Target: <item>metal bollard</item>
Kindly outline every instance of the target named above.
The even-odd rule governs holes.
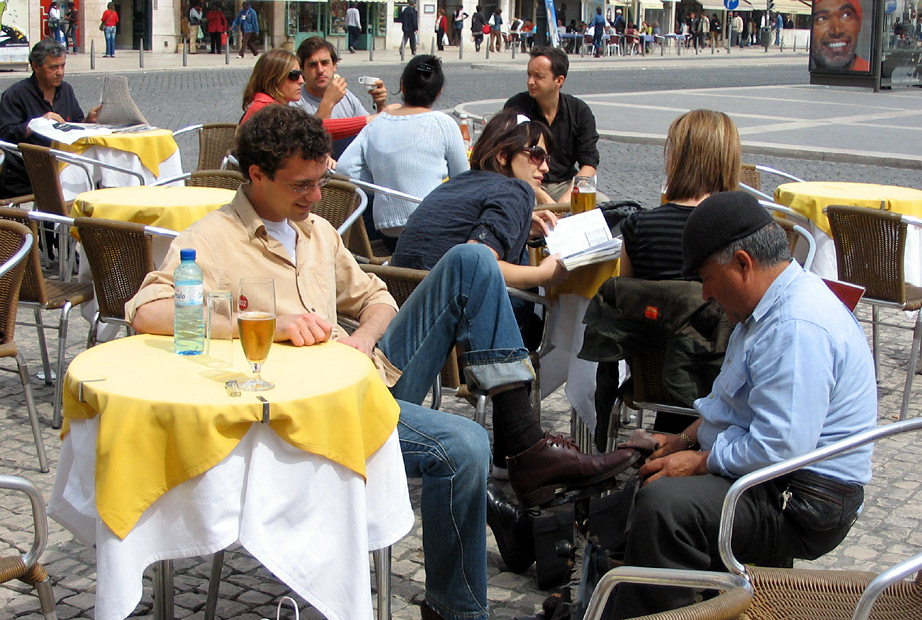
[[[405,46],[403,42],[402,42],[399,49],[400,56],[401,62],[403,62],[405,57]]]
[[[436,41],[436,37],[432,37],[431,41],[430,50],[430,55],[435,55]]]
[[[375,41],[374,35],[370,37],[369,54],[369,61],[374,61]]]
[[[335,48],[336,54],[337,57],[341,57],[341,38],[337,36],[336,40],[336,44]]]
[[[511,48],[511,59],[514,60],[515,58],[516,53],[516,49],[518,46],[518,42],[514,41],[513,42]]]
[[[188,65],[188,44],[184,42],[183,48],[182,59],[182,63],[183,67],[187,67]]]
[[[228,65],[230,64],[230,41],[229,36],[225,45],[224,44],[225,58],[225,64]]]
[[[463,34],[459,39],[459,60],[463,60],[463,53],[464,39]]]
[[[144,67],[144,55],[143,40],[142,36],[139,40],[139,67],[143,69]]]
[[[489,60],[492,45],[488,45],[486,49],[485,59],[488,60]]]
[[[91,39],[90,46],[90,66],[91,70],[95,70],[95,41]]]

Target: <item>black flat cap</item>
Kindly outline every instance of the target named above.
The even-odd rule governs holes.
[[[686,223],[682,236],[683,262],[682,274],[686,277],[694,276],[701,265],[713,254],[731,243],[747,236],[773,222],[772,217],[753,195],[743,191],[729,191],[711,195],[694,208]]]

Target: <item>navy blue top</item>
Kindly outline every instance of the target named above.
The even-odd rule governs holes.
[[[452,247],[474,239],[497,251],[500,260],[516,264],[525,262],[525,244],[528,238],[535,201],[534,191],[526,182],[496,173],[477,170],[470,170],[453,177],[433,190],[410,216],[399,238],[391,262],[394,266],[428,270],[433,268],[440,258]]]

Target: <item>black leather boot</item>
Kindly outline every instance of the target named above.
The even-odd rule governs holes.
[[[512,572],[521,573],[528,569],[535,561],[533,530],[534,518],[526,511],[509,501],[502,492],[491,484],[487,485],[487,522],[493,532],[501,556],[507,568]]]

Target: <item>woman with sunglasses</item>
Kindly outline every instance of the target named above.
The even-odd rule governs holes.
[[[243,106],[244,114],[239,123],[241,125],[260,109],[273,104],[287,105],[300,100],[302,86],[304,82],[297,57],[291,52],[279,48],[261,55],[257,61],[243,94]],[[376,116],[372,115],[367,117],[363,116],[341,119],[323,119],[323,126],[331,135],[334,140],[355,136]]]
[[[552,138],[546,125],[534,122],[512,111],[503,111],[495,116],[486,126],[471,155],[471,170],[452,178],[429,193],[408,220],[391,260],[395,266],[430,270],[450,248],[462,243],[482,243],[489,247],[497,259],[507,285],[523,289],[558,283],[566,277],[566,271],[558,264],[556,255],[547,258],[537,266],[529,266],[526,243],[529,237],[544,236],[557,222],[552,211],[535,211],[535,194],[548,170],[548,152]]]
[[[447,177],[452,178],[469,169],[466,151],[458,124],[446,114],[431,109],[440,95],[445,81],[440,59],[430,55],[418,55],[408,62],[402,74],[400,86],[403,102],[378,115],[376,122],[363,130],[341,155],[336,171],[348,176],[403,192],[410,195],[424,197]],[[373,213],[374,228],[382,234],[386,245],[393,250],[404,226],[418,204],[380,194],[374,196]]]

